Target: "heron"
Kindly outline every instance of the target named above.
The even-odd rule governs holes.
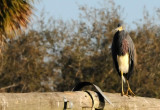
[[[136,51],[135,46],[131,38],[128,33],[124,30],[124,27],[120,24],[119,23],[116,29],[115,28],[116,32],[113,38],[111,50],[112,50],[112,56],[115,67],[117,71],[117,72],[121,78],[121,82],[122,90],[121,94],[122,96],[125,95],[129,96],[128,93],[130,93],[130,95],[135,96],[135,95],[132,91],[129,84],[129,81],[128,81],[131,75],[133,74],[134,68],[136,64]],[[127,83],[128,88],[126,94],[124,92],[123,86],[123,82],[126,83]]]

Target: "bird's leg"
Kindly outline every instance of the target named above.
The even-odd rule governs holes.
[[[129,91],[131,95],[134,96],[136,95],[132,92],[132,91],[129,84],[128,79],[127,82],[128,88],[126,94],[128,96],[129,96],[128,93]]]
[[[122,91],[121,95],[123,96],[124,95],[123,84],[123,72],[121,70],[121,75],[122,87]]]

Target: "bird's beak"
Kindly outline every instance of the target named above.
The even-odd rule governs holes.
[[[123,29],[123,27],[121,26],[119,27],[118,27],[114,30],[118,31],[122,31]]]

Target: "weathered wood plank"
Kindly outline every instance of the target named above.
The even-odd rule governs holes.
[[[90,96],[87,92],[82,91],[79,91],[75,92],[62,92],[42,93],[0,93],[0,110],[62,110],[65,108],[69,108],[65,110],[95,110],[93,109],[92,108],[94,102],[94,107],[98,107],[99,103],[99,99],[96,93],[92,91],[90,91],[92,94],[92,99]],[[145,109],[154,110],[160,110],[160,99],[151,98],[141,97],[136,96],[134,97],[121,96],[120,93],[104,93],[110,100],[114,105],[114,107],[109,104],[106,101],[104,104],[104,110],[147,110]],[[94,101],[91,100],[94,99]]]
[[[122,110],[120,109],[125,110],[160,110],[160,99],[151,98],[143,97],[136,96],[134,97],[123,96],[123,97],[119,94],[121,93],[105,93],[105,94],[111,101],[114,105],[114,108],[113,108],[107,104],[106,105],[105,107],[109,106],[108,107],[111,109],[117,109],[115,110],[119,109]]]

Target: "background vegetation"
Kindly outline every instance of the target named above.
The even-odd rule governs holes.
[[[38,30],[32,29],[18,37],[11,40],[7,39],[6,42],[6,47],[3,51],[3,54],[0,61],[0,87],[2,92],[31,92],[60,91],[67,91],[72,89],[78,82],[83,81],[88,81],[93,83],[99,86],[103,91],[112,92],[121,92],[121,83],[120,78],[113,67],[113,64],[111,54],[111,45],[113,36],[115,32],[113,31],[119,22],[123,22],[125,24],[121,15],[123,11],[120,7],[115,6],[114,2],[107,2],[106,7],[102,7],[101,9],[96,9],[91,7],[81,6],[80,7],[81,12],[79,20],[72,20],[65,22],[63,20],[59,20],[49,19],[47,24],[44,22],[43,15],[37,24]],[[138,64],[133,75],[130,80],[130,85],[132,89],[136,95],[153,97],[160,98],[160,80],[160,35],[159,31],[160,27],[156,25],[154,19],[150,17],[147,11],[144,11],[144,16],[143,23],[138,21],[135,22],[137,28],[133,30],[126,29],[132,38],[134,42],[137,49],[138,59]],[[158,10],[157,13],[156,18],[160,20],[160,14]]]

